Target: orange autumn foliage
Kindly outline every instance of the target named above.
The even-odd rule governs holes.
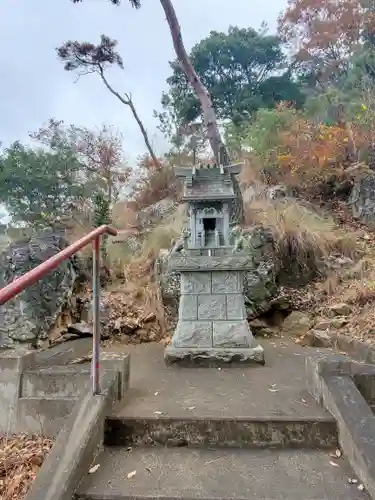
[[[337,126],[316,125],[300,117],[286,130],[279,133],[279,148],[276,156],[277,162],[277,168],[281,176],[288,184],[305,189],[313,188],[317,184],[333,176],[340,176],[343,171],[347,156],[348,134],[344,128]]]
[[[319,64],[326,72],[338,69],[346,57],[352,53],[360,41],[364,30],[372,31],[375,26],[375,12],[362,7],[360,0],[288,0],[288,6],[278,19],[278,30],[283,42],[293,46],[296,56],[296,60],[300,62]]]

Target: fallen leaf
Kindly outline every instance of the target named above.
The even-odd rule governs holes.
[[[331,465],[335,467],[339,467],[339,466],[336,462],[331,461],[329,462],[330,464]]]
[[[342,454],[341,450],[339,449],[338,448],[335,452],[335,456],[338,458],[341,458]]]
[[[364,485],[362,484],[360,484],[357,486],[358,490],[363,491],[364,489]]]
[[[162,412],[160,411],[154,411],[153,413],[157,415],[162,415]]]
[[[97,464],[95,465],[89,469],[89,474],[93,474],[94,473],[99,469],[100,465],[101,464]]]
[[[354,478],[348,478],[348,483],[351,484],[356,484],[358,483],[358,479]]]
[[[154,394],[156,397],[159,393],[160,392],[155,392]]]
[[[196,407],[195,406],[191,406],[191,407],[186,408],[191,411],[195,409]]]
[[[132,471],[127,474],[127,478],[129,479],[133,478],[136,474],[136,470]]]

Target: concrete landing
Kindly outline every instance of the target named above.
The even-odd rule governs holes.
[[[99,469],[86,477],[75,495],[76,500],[113,500],[138,499],[151,500],[163,498],[167,500],[184,499],[214,500],[222,499],[297,500],[368,500],[369,496],[348,481],[353,475],[345,459],[333,460],[329,452],[303,451],[282,451],[206,450],[198,450],[183,448],[175,449],[161,448],[157,450],[136,448],[130,451],[125,448],[107,448],[97,459],[95,464],[100,464]],[[340,465],[334,468],[329,461],[335,461]],[[128,477],[135,470],[135,475]]]
[[[113,416],[138,419],[154,417],[193,418],[270,418],[290,420],[332,420],[332,417],[311,398],[306,389],[304,365],[306,355],[319,350],[312,348],[302,348],[294,343],[279,339],[262,342],[267,360],[266,366],[229,368],[183,368],[175,366],[164,366],[164,347],[156,343],[133,346],[111,346],[108,350],[125,349],[131,353],[130,388],[123,403],[116,408]]]

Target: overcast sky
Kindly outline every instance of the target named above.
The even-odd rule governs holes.
[[[168,62],[174,58],[173,45],[159,0],[143,0],[141,10],[131,9],[126,0],[121,7],[115,7],[105,0],[85,0],[82,4],[74,5],[68,0],[0,0],[0,141],[6,144],[17,139],[25,142],[29,132],[37,129],[51,117],[81,126],[94,127],[104,123],[115,126],[123,133],[125,150],[129,157],[133,157],[145,151],[142,139],[129,111],[120,104],[102,85],[96,75],[84,76],[75,84],[73,74],[65,72],[56,57],[55,48],[67,40],[98,42],[102,33],[118,40],[120,53],[124,61],[125,71],[117,70],[109,73],[109,79],[118,91],[131,91],[139,113],[147,128],[157,153],[163,153],[166,144],[157,130],[152,110],[159,107],[161,92],[166,88],[165,80],[170,74]],[[230,25],[258,28],[262,21],[266,21],[272,31],[275,27],[277,15],[286,4],[286,0],[173,0],[181,25],[185,46],[189,49],[212,30],[226,31]]]

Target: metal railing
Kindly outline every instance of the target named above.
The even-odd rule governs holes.
[[[92,290],[93,296],[92,304],[93,318],[93,343],[92,366],[92,386],[94,395],[100,394],[100,368],[99,364],[100,354],[100,239],[102,235],[107,234],[117,236],[117,230],[107,225],[103,225],[88,234],[22,276],[18,278],[0,290],[0,305],[4,304],[28,287],[36,282],[44,276],[55,269],[65,260],[69,258],[87,245],[92,242],[93,248]]]

